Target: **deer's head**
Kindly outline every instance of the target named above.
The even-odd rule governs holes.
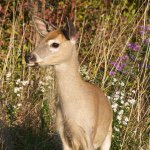
[[[62,63],[70,59],[74,50],[75,45],[77,38],[77,33],[73,24],[73,23],[68,20],[67,19],[66,28],[64,29],[58,29],[52,25],[50,26],[44,21],[41,19],[37,17],[33,17],[33,21],[38,32],[42,37],[41,40],[35,49],[31,53],[26,55],[25,59],[28,66],[40,65],[41,66],[53,65],[57,65]]]

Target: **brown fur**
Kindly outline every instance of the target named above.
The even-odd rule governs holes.
[[[60,42],[62,42],[66,40],[66,39],[63,34],[60,30],[56,30],[54,31],[50,32],[45,36],[44,41],[44,42],[48,42],[49,40],[57,38]]]

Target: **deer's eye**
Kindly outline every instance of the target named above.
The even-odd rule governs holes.
[[[60,47],[59,46],[59,43],[53,43],[52,42],[51,47],[56,48]]]

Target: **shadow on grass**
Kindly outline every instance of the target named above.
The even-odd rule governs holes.
[[[32,129],[28,128],[24,128],[19,126],[11,127],[9,127],[9,128],[1,126],[0,131],[0,149],[3,150],[62,150],[62,146],[60,138],[58,134],[54,134],[50,135],[47,133],[41,132],[43,131],[36,133]]]

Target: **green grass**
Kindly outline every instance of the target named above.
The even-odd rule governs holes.
[[[0,149],[5,150],[5,149],[18,150],[22,149],[25,150],[36,149],[34,150],[61,149],[61,140],[56,132],[55,117],[55,105],[57,102],[57,92],[55,86],[55,82],[53,68],[38,68],[40,67],[30,68],[27,67],[24,59],[26,53],[32,51],[38,42],[39,37],[35,30],[31,19],[33,14],[37,15],[50,21],[58,26],[63,26],[63,17],[67,15],[74,19],[76,25],[79,31],[80,35],[78,42],[79,59],[81,66],[81,73],[84,80],[94,83],[101,87],[107,94],[110,101],[111,101],[114,112],[113,129],[112,143],[111,150],[146,150],[150,147],[149,142],[150,138],[149,131],[149,127],[150,123],[149,116],[150,111],[149,107],[150,77],[150,42],[148,42],[150,35],[150,8],[148,0],[144,1],[133,0],[129,2],[126,0],[107,2],[96,0],[91,1],[81,0],[74,3],[63,0],[58,2],[54,1],[33,1],[30,4],[25,1],[17,0],[13,1],[9,0],[7,1],[2,1],[0,5],[0,95]],[[134,51],[134,47],[129,47],[129,43],[139,45]],[[127,59],[122,59],[125,55]]]

